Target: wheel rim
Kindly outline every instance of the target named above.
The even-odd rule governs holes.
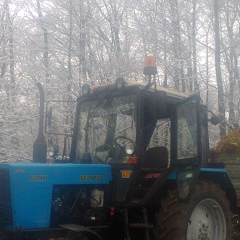
[[[187,240],[221,240],[225,240],[226,238],[226,222],[224,214],[222,209],[220,205],[215,200],[211,199],[205,199],[200,202],[197,205],[194,209],[188,223],[187,234]]]

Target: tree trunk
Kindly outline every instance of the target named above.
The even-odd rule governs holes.
[[[184,65],[183,63],[182,54],[181,39],[180,26],[179,13],[178,4],[178,0],[170,0],[170,4],[172,13],[171,19],[172,23],[173,39],[173,50],[174,58],[175,58],[177,62],[175,63],[174,70],[174,76],[175,88],[179,91],[185,92],[186,90],[184,75],[183,70]]]
[[[218,108],[220,119],[220,126],[219,124],[220,131],[220,135],[221,137],[226,135],[226,126],[225,115],[225,111],[224,94],[222,76],[221,69],[221,65],[220,46],[220,39],[219,20],[219,9],[218,0],[214,0],[214,22],[215,42],[215,66],[216,76],[218,91]]]
[[[80,0],[79,5],[80,12],[79,13],[79,30],[80,34],[79,43],[79,76],[81,80],[80,81],[80,86],[87,81],[87,76],[86,57],[86,15],[84,11],[84,0]]]
[[[199,88],[197,72],[197,58],[196,41],[196,0],[193,0],[193,6],[192,23],[192,39],[193,61],[193,76],[194,92],[199,92]]]
[[[208,47],[209,41],[208,37],[209,39],[209,30],[206,35],[206,104],[208,107],[209,101],[209,49]]]
[[[72,37],[73,27],[73,7],[72,0],[69,0],[69,29],[68,46],[68,80],[69,84],[72,78],[72,39],[73,35]],[[67,87],[70,88],[70,87],[71,86]]]
[[[228,97],[229,101],[228,105],[229,109],[229,130],[234,130],[238,125],[236,121],[236,114],[235,116],[236,108],[236,104],[234,103],[236,92],[236,84],[239,79],[238,64],[238,58],[236,54],[237,52],[237,45],[236,40],[234,34],[234,27],[236,20],[237,22],[237,18],[236,14],[231,14],[231,9],[233,9],[236,3],[227,1],[224,8],[225,12],[226,20],[226,25],[228,36],[229,46],[229,51],[225,51],[226,55],[226,66],[228,70],[229,76],[229,90]]]
[[[43,54],[43,60],[45,71],[45,79],[46,83],[50,83],[49,66],[49,50],[48,35],[48,31],[46,27],[44,26],[46,25],[44,21],[44,17],[43,16],[41,7],[40,2],[41,1],[37,0],[37,8],[39,20],[41,29],[43,30],[43,41],[44,45]]]
[[[1,17],[0,21],[2,22],[0,32],[1,32],[0,45],[1,52],[0,57],[0,78],[3,78],[5,76],[7,69],[7,59],[6,42],[7,42],[6,38],[5,27],[3,23],[3,22],[7,22],[6,14],[7,13],[3,10],[2,9],[0,18]],[[6,9],[6,7],[7,1],[5,1],[3,5],[3,9]]]
[[[15,101],[15,96],[14,98],[15,92],[15,72],[14,68],[15,64],[14,53],[14,48],[13,35],[12,20],[10,14],[9,4],[9,0],[5,0],[6,19],[7,23],[7,30],[8,52],[9,69],[10,77],[10,83],[6,85],[8,85],[8,93],[13,101]]]

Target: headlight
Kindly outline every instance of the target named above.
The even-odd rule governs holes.
[[[134,154],[132,153],[135,151],[135,147],[133,143],[129,142],[131,143],[127,143],[125,146],[125,150],[128,155]]]
[[[53,147],[49,147],[47,151],[47,155],[51,157],[55,156],[54,155],[54,148]]]

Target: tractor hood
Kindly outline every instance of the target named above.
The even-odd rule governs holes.
[[[15,163],[13,164],[0,164],[0,169],[8,169],[11,179],[12,183],[21,184],[29,184],[39,182],[51,184],[108,184],[112,180],[111,167],[105,164],[51,164],[31,163],[27,163],[21,164]]]
[[[91,187],[91,185],[108,185],[112,178],[111,166],[104,164],[97,165],[79,164],[43,164],[39,163],[19,164],[10,164],[0,164],[0,201],[1,205],[0,214],[0,221],[4,223],[5,227],[12,229],[20,228],[23,229],[48,228],[50,227],[50,222],[52,199],[54,186],[59,185],[72,185],[87,186]]]

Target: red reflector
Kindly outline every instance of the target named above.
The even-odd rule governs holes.
[[[136,164],[137,162],[137,157],[129,157],[127,162],[131,164]]]
[[[112,207],[110,209],[110,216],[113,216],[115,213],[115,209],[116,208]]]
[[[93,93],[95,91],[100,91],[108,88],[110,86],[106,84],[98,87],[94,86],[92,89]]]

